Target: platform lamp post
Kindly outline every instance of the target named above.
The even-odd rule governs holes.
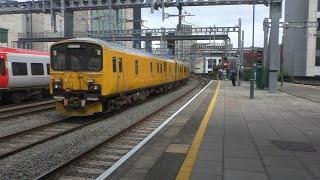
[[[250,80],[250,99],[254,99],[255,80],[255,59],[254,55],[255,49],[255,42],[254,44],[255,38],[255,0],[253,0],[253,13],[252,15],[253,19],[252,24],[253,22],[252,35],[252,59],[253,67]]]

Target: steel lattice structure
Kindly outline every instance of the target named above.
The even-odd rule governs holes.
[[[65,9],[72,11],[93,10],[106,9],[110,8],[114,9],[135,8],[133,7],[158,9],[160,7],[167,7],[190,6],[206,6],[229,5],[247,5],[252,4],[254,0],[162,0],[100,0],[41,0],[39,1],[16,2],[0,3],[0,14],[12,14],[35,13],[44,13],[59,12]],[[255,0],[255,4],[268,4],[268,0]]]

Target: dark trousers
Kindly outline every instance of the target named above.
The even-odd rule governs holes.
[[[232,81],[232,85],[235,86],[236,86],[236,80],[237,79],[233,78],[230,80]]]

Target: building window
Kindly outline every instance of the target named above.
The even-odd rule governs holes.
[[[12,63],[13,75],[16,76],[24,76],[28,75],[27,69],[27,65],[26,63],[14,62]]]
[[[317,30],[318,31],[320,31],[320,18],[317,18],[318,25]],[[318,4],[318,6],[319,6],[319,5]],[[320,0],[319,0],[319,1],[320,1]]]
[[[44,75],[44,71],[43,64],[41,63],[31,63],[31,74],[34,75]]]
[[[316,57],[315,66],[320,66],[320,56],[318,56]]]
[[[137,59],[135,62],[135,74],[137,75],[139,72],[139,68],[138,65],[139,67],[138,61]]]
[[[320,11],[320,0],[318,0],[318,11]]]

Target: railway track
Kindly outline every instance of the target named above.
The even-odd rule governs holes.
[[[0,160],[37,145],[59,137],[72,132],[80,129],[110,117],[118,112],[108,114],[102,114],[94,116],[81,118],[81,117],[68,118],[60,120],[39,126],[31,128],[26,130],[0,137]],[[142,103],[153,99],[157,97],[158,95],[150,98],[145,101],[137,102],[136,105],[138,105]],[[127,109],[134,107],[135,106],[130,106],[132,107],[127,107]],[[44,103],[39,103],[40,105]]]
[[[31,103],[23,105],[13,106],[8,107],[0,108],[0,121],[6,119],[30,113],[42,111],[46,110],[53,109],[55,108],[55,104],[54,100],[49,100],[47,101],[39,102],[35,103]]]
[[[100,119],[88,119],[84,120],[83,118],[67,118],[61,120],[29,129],[23,131],[0,137],[0,159],[3,159],[9,156],[24,150],[58,137],[82,128],[91,124],[96,123]]]
[[[87,150],[86,151],[70,160],[66,161],[47,172],[38,177],[37,179],[70,179],[93,178],[97,178],[116,163],[137,145],[153,132],[156,129],[164,123],[175,111],[170,108],[176,104],[179,100],[192,92],[198,87],[204,84],[204,81],[190,90],[153,112],[136,123],[116,134],[110,138],[99,144]]]

